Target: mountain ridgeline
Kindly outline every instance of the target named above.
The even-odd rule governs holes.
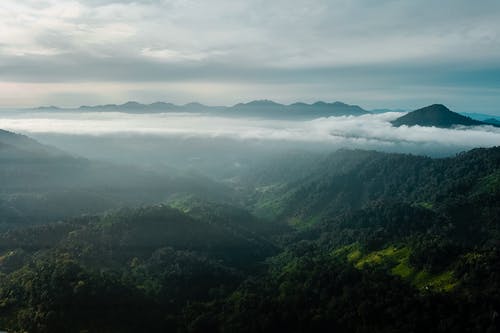
[[[62,109],[54,106],[40,107],[34,110],[41,111],[104,112],[147,113],[177,112],[200,113],[211,115],[226,116],[235,117],[261,117],[273,119],[282,119],[286,118],[299,119],[309,119],[334,116],[357,116],[371,113],[356,105],[351,105],[340,102],[329,103],[320,101],[310,104],[300,102],[288,105],[281,104],[268,100],[257,100],[246,103],[239,103],[233,106],[228,107],[224,106],[209,106],[198,103],[190,103],[183,105],[177,105],[172,103],[158,102],[150,104],[143,104],[136,102],[128,102],[120,105],[114,104],[91,106],[82,106],[76,109]]]
[[[61,108],[54,106],[44,106],[31,110],[41,112],[117,112],[137,114],[160,113],[184,113],[201,114],[209,116],[255,118],[273,119],[306,120],[328,117],[353,116],[360,116],[370,114],[378,114],[391,112],[404,113],[404,110],[381,109],[366,110],[357,105],[352,105],[337,101],[331,103],[320,101],[311,104],[300,102],[287,105],[268,100],[256,100],[246,103],[239,103],[232,106],[210,106],[194,102],[182,105],[165,102],[158,102],[147,104],[130,101],[123,104],[112,104],[89,106],[81,106],[77,108]],[[500,120],[491,115],[475,113],[464,113],[460,114],[452,111],[442,104],[433,104],[407,113],[391,122],[395,126],[421,126],[445,128],[450,128],[458,126],[477,126],[488,125],[500,127]]]
[[[489,125],[498,126],[493,122],[487,122],[475,120],[471,118],[457,113],[450,110],[445,106],[441,104],[434,104],[411,112],[391,122],[393,125],[398,127],[403,125],[410,126],[430,126],[442,128],[450,128],[458,126],[474,126]]]
[[[93,214],[125,206],[133,207],[145,204],[154,204],[164,201],[172,194],[189,193],[204,197],[217,198],[230,197],[232,192],[227,186],[199,175],[188,175],[169,168],[164,174],[134,167],[90,160],[68,154],[53,147],[44,145],[23,135],[5,131],[0,131],[0,214],[0,229],[6,229],[53,221],[58,219],[86,214]]]
[[[327,103],[320,101],[312,104],[302,103],[297,103],[286,105],[267,100],[262,100],[260,101],[254,101],[247,103],[241,103],[234,106],[228,111],[235,115],[248,116],[253,116],[277,118],[285,118],[289,117],[296,118],[316,118],[336,116],[359,116],[365,114],[369,114],[369,112],[356,105],[351,105],[340,102]]]

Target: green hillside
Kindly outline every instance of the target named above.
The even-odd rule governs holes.
[[[177,193],[162,204],[68,217],[50,223],[6,229],[0,233],[0,327],[15,332],[129,332],[146,331],[207,332],[267,332],[271,331],[312,332],[336,331],[341,332],[494,332],[499,329],[500,277],[500,147],[469,151],[450,158],[438,159],[400,154],[344,150],[325,156],[306,157],[292,169],[287,161],[300,158],[296,154],[277,156],[272,170],[262,164],[262,172],[242,173],[233,185],[234,200],[208,200],[195,191]]]

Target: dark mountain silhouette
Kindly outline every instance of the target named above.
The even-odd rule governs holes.
[[[470,112],[460,112],[460,114],[464,115],[473,119],[481,121],[485,121],[487,119],[495,119],[500,120],[500,116],[495,116],[491,114],[482,113]]]
[[[484,120],[483,121],[483,122],[496,126],[500,126],[500,120],[493,118],[489,118]]]
[[[25,155],[31,157],[35,156],[38,157],[42,156],[51,158],[54,157],[70,156],[56,148],[42,144],[24,135],[11,132],[0,129],[0,158],[5,159],[7,155],[7,151],[14,156],[23,156]]]
[[[40,107],[35,110],[40,111],[74,111],[99,112],[151,113],[164,112],[202,112],[207,114],[228,116],[251,117],[259,117],[283,119],[291,118],[308,119],[312,119],[321,117],[340,116],[356,116],[371,113],[356,105],[351,105],[340,102],[329,103],[320,101],[310,104],[299,102],[288,105],[281,104],[270,100],[256,100],[246,103],[239,103],[233,106],[210,106],[194,102],[183,105],[177,105],[172,103],[162,102],[157,102],[150,104],[142,104],[134,101],[130,101],[123,104],[111,104],[91,106],[81,106],[76,109],[64,109],[53,106],[44,107]]]
[[[255,100],[247,103],[239,103],[232,107],[234,108],[247,107],[280,107],[284,105],[275,102],[271,100]]]
[[[117,105],[118,104],[113,104],[90,106],[82,106],[76,109],[80,111],[93,112],[114,112],[137,113],[175,112],[182,111],[192,111],[191,105],[180,106],[172,103],[162,102],[157,102],[149,104],[142,104],[134,101],[130,101],[123,104]]]
[[[39,223],[43,223],[65,217],[83,214],[93,214],[125,205],[131,206],[156,203],[159,198],[167,197],[174,193],[201,193],[209,193],[211,198],[218,193],[226,197],[228,192],[226,187],[200,176],[190,174],[186,175],[178,173],[173,169],[160,173],[133,167],[85,159],[62,151],[57,148],[43,144],[26,136],[6,131],[0,129],[0,229]]]
[[[303,119],[336,116],[357,116],[370,113],[369,112],[356,105],[351,105],[340,102],[327,103],[327,102],[320,101],[310,104],[299,102],[289,105],[284,105],[268,100],[261,100],[247,103],[240,103],[235,105],[228,110],[231,114],[242,116],[254,116],[270,118],[299,118]]]
[[[441,104],[435,104],[413,111],[403,116],[398,118],[392,122],[393,125],[398,127],[403,125],[410,126],[429,126],[444,128],[450,128],[456,126],[475,126],[486,125],[486,123],[459,114],[450,110],[445,106]]]

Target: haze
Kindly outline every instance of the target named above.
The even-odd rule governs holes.
[[[264,160],[279,152],[294,151],[330,152],[341,148],[358,149],[372,149],[389,152],[398,152],[438,156],[450,156],[462,151],[478,147],[492,147],[500,143],[500,128],[491,126],[458,127],[449,129],[415,126],[394,127],[390,122],[403,114],[398,112],[322,118],[307,120],[280,120],[264,118],[227,117],[194,113],[154,113],[134,114],[119,112],[68,112],[63,110],[48,112],[36,111],[11,113],[0,118],[0,128],[25,134],[42,142],[59,148],[78,156],[121,163],[145,165],[162,168],[166,165],[180,168],[193,167],[210,175],[235,164],[244,165],[253,160]]]

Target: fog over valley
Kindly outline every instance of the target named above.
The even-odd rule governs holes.
[[[214,115],[192,112],[143,113],[135,114],[120,112],[78,112],[56,111],[52,112],[32,111],[4,113],[0,119],[0,128],[26,134],[44,143],[58,147],[72,154],[93,158],[131,163],[138,160],[145,164],[159,162],[176,165],[195,159],[206,158],[207,149],[248,158],[245,154],[255,154],[260,150],[264,152],[293,150],[332,151],[342,148],[353,149],[371,149],[390,152],[402,152],[435,156],[447,156],[475,147],[490,147],[500,143],[500,128],[487,125],[483,126],[444,128],[417,126],[407,126],[395,127],[390,123],[405,113],[391,112],[353,116],[325,117],[310,120],[251,118]]]

